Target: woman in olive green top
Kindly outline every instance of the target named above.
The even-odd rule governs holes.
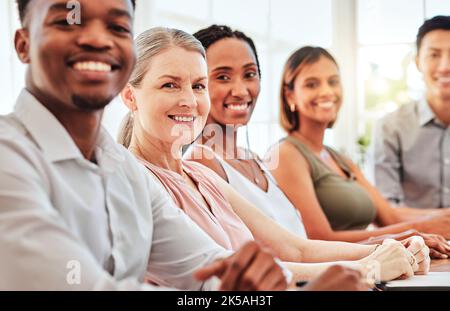
[[[334,172],[304,144],[294,136],[288,136],[286,140],[297,148],[308,163],[311,169],[311,177],[318,201],[328,219],[333,230],[349,230],[364,229],[375,220],[376,214],[376,209],[368,193],[356,180],[355,176],[343,157],[331,148],[324,146],[325,150],[342,170],[345,177],[339,175]]]
[[[312,239],[333,240],[356,242],[370,239],[374,241],[388,237],[403,238],[408,235],[418,234],[422,236],[431,250],[430,255],[436,258],[447,258],[450,254],[450,247],[443,237],[450,239],[450,210],[419,210],[406,207],[392,207],[364,177],[358,167],[342,155],[330,148],[323,145],[325,130],[331,127],[335,121],[342,102],[342,87],[340,83],[340,75],[337,63],[327,51],[318,47],[303,47],[292,54],[285,65],[280,94],[280,114],[282,127],[288,132],[288,136],[270,149],[266,157],[267,162],[278,158],[279,164],[272,169],[272,173],[281,188],[301,214],[308,237]],[[371,231],[365,230],[371,222],[379,227]]]

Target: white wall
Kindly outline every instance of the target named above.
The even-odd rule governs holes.
[[[262,69],[262,91],[249,128],[251,148],[262,155],[268,146],[284,135],[278,125],[278,91],[282,67],[289,54],[299,47],[308,44],[322,46],[331,50],[340,64],[345,91],[344,105],[333,131],[326,135],[327,142],[355,158],[356,154],[356,139],[360,135],[365,116],[361,73],[358,69],[358,54],[362,44],[377,42],[387,38],[392,42],[403,41],[405,31],[390,31],[391,29],[408,24],[407,40],[411,41],[417,29],[415,25],[420,23],[424,17],[430,17],[437,14],[450,14],[450,1],[437,0],[246,0],[139,0],[137,6],[135,25],[136,34],[155,26],[165,26],[183,29],[191,33],[212,23],[223,23],[244,31],[254,39],[259,53]],[[19,24],[14,0],[1,0],[0,5],[0,42],[0,92],[2,99],[0,106],[0,114],[8,113],[12,110],[15,98],[23,86],[25,66],[19,63],[13,47],[14,30],[18,28]],[[104,124],[114,137],[126,109],[119,99],[107,107],[104,119]],[[379,33],[362,36],[371,26],[376,28]],[[369,17],[376,18],[377,23],[366,24]],[[245,131],[238,136],[244,137]],[[386,23],[390,27],[383,27]]]
[[[0,1],[0,29],[3,29],[0,33],[0,40],[1,44],[0,53],[0,91],[1,97],[0,114],[5,114],[11,112],[14,105],[15,98],[24,84],[24,78],[25,66],[20,63],[16,56],[13,44],[14,36],[14,32],[19,26],[19,20],[15,8],[15,2],[11,0],[6,1]]]
[[[262,73],[262,87],[258,102],[248,129],[251,149],[263,156],[269,145],[285,135],[278,124],[278,96],[282,68],[289,55],[296,49],[304,45],[318,45],[329,49],[333,41],[333,30],[334,20],[332,0],[226,0],[150,0],[138,2],[135,30],[137,34],[146,29],[157,26],[163,26],[182,29],[191,33],[215,23],[220,24],[225,24],[233,28],[243,31],[254,40],[258,52]],[[245,135],[247,130],[241,129],[238,136],[238,144],[246,145]],[[114,133],[119,125],[115,122],[109,125],[110,131]],[[125,113],[121,108],[113,107],[111,113]],[[334,143],[332,136],[328,135],[329,143]],[[355,0],[342,0],[352,2]],[[116,120],[116,116],[110,118]]]

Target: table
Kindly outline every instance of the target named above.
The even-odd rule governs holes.
[[[430,271],[437,272],[450,272],[450,259],[440,259],[438,260],[432,260],[431,263]]]

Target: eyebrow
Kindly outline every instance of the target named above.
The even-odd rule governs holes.
[[[212,72],[221,71],[231,71],[232,69],[231,67],[225,66],[219,66],[221,67],[217,67],[212,70]]]
[[[181,81],[182,79],[180,77],[172,75],[168,75],[167,74],[163,75],[157,78],[159,79],[163,79],[167,78],[172,79],[176,81]],[[202,80],[206,80],[208,79],[207,76],[202,76],[200,77],[195,80],[197,82]]]
[[[131,20],[132,18],[131,14],[127,11],[122,9],[117,8],[113,8],[108,11],[108,15],[114,17],[125,17]],[[56,3],[50,6],[49,10],[47,11],[51,12],[64,11],[68,12],[67,11],[71,10],[71,8],[67,8],[67,3],[63,3],[59,2],[61,3]]]
[[[313,77],[315,76],[311,77],[308,77],[304,79],[304,82],[306,82],[314,80],[321,80],[317,77]]]
[[[182,80],[181,79],[181,78],[176,76],[170,75],[164,74],[166,75],[159,76],[158,79],[163,79],[167,78],[172,79],[178,81]]]
[[[313,77],[308,77],[304,79],[305,82],[311,80],[320,80],[320,78],[312,76]],[[340,76],[338,75],[333,75],[331,76],[330,76],[326,79],[335,78],[340,78]]]
[[[243,66],[243,68],[252,67],[253,66],[257,66],[257,64],[253,62],[252,62],[250,63],[249,63]]]
[[[56,3],[50,6],[48,10],[48,12],[57,11],[69,11],[70,9],[71,8],[67,8],[67,4],[65,3],[63,3],[59,2],[61,3]]]
[[[217,67],[212,70],[212,72],[221,71],[231,71],[232,69],[231,67],[227,66],[219,66],[221,67]],[[251,67],[253,66],[257,66],[257,64],[253,62],[246,64],[242,67],[245,68]]]
[[[194,81],[196,82],[203,81],[203,80],[207,80],[209,78],[206,76],[202,76],[198,78]]]
[[[108,15],[115,17],[126,17],[131,20],[132,18],[131,14],[127,11],[122,9],[115,8],[108,10]]]

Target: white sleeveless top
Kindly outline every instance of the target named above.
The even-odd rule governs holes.
[[[246,199],[258,208],[267,216],[271,218],[283,227],[293,233],[303,238],[307,238],[306,232],[299,212],[292,204],[278,186],[274,178],[265,166],[259,159],[255,159],[257,163],[266,176],[268,183],[268,187],[266,192],[250,181],[237,170],[224,160],[209,147],[202,145],[196,145],[209,150],[215,154],[216,158],[220,163],[226,174],[229,184]]]

